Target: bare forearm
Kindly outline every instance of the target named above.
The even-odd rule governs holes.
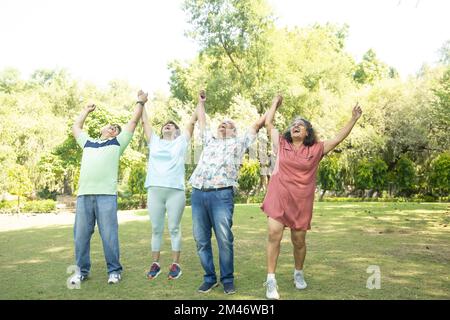
[[[335,140],[337,143],[338,144],[340,143],[349,135],[357,121],[358,120],[356,120],[352,118],[341,130],[336,136],[333,140]]]
[[[85,121],[89,113],[85,110],[84,109],[76,119],[74,124],[73,127],[74,128],[82,129]]]
[[[253,129],[256,133],[264,126],[267,118],[268,112],[267,110],[266,113],[265,113],[254,123],[252,127]]]
[[[336,137],[330,140],[325,141],[324,144],[324,154],[328,153],[332,150],[339,144],[349,135],[353,128],[357,120],[357,119],[352,118],[341,130],[336,136]]]
[[[193,113],[189,121],[186,126],[186,134],[189,136],[187,137],[191,137],[193,133],[196,121],[197,121],[197,108]]]
[[[204,103],[200,102],[197,107],[196,112],[196,116],[198,120],[200,129],[201,130],[203,131],[206,127],[206,116],[205,107]]]
[[[275,113],[277,109],[277,103],[275,102],[273,102],[271,106],[267,112],[266,111],[265,125],[268,126],[268,125],[273,126],[273,122],[275,115]]]
[[[142,123],[144,131],[145,137],[146,137],[148,142],[150,141],[151,137],[152,129],[149,120],[147,112],[146,107],[143,107],[142,118]]]
[[[139,120],[142,116],[144,105],[139,103],[136,103],[135,108],[133,112],[133,114],[130,120],[127,124],[126,130],[130,132],[134,132],[135,129],[139,121]]]

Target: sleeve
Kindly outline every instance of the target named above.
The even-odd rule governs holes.
[[[82,131],[76,140],[79,146],[83,149],[86,143],[90,138],[86,132]]]
[[[315,148],[314,152],[316,156],[317,154],[318,161],[321,161],[323,159],[324,155],[324,143],[323,141],[319,141],[321,142],[317,142],[314,146]]]
[[[160,139],[160,137],[152,130],[151,138],[149,143],[148,144],[149,148],[150,148],[156,144],[159,143]]]
[[[257,134],[253,134],[250,130],[248,131],[247,131],[243,137],[241,137],[240,141],[242,148],[243,151],[247,150],[253,143],[256,140]]]
[[[202,139],[203,146],[205,146],[209,144],[213,137],[212,134],[211,130],[209,128],[205,128],[203,132],[201,137]]]
[[[130,142],[133,136],[133,133],[125,130],[123,130],[117,137],[117,141],[119,142],[120,148],[120,154],[122,154]]]

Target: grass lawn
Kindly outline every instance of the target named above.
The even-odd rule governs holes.
[[[281,299],[450,299],[450,204],[430,203],[316,203],[312,227],[307,236],[308,251],[306,260],[305,271],[308,288],[302,291],[296,290],[292,284],[293,258],[289,231],[285,232],[278,263],[277,278]],[[266,276],[265,248],[266,242],[266,218],[257,205],[236,205],[233,228],[235,237],[235,279],[237,294],[226,297],[221,286],[207,294],[196,293],[203,274],[195,248],[192,232],[190,207],[186,209],[182,223],[183,232],[182,275],[180,279],[169,281],[166,276],[171,258],[170,240],[166,229],[161,262],[164,273],[151,282],[144,277],[150,263],[150,246],[151,230],[149,221],[129,222],[120,225],[121,262],[124,268],[123,279],[119,285],[107,285],[106,267],[99,235],[97,229],[92,239],[91,250],[92,267],[89,281],[83,282],[80,290],[70,290],[65,286],[68,275],[65,270],[74,262],[73,234],[72,227],[54,227],[5,232],[0,232],[0,299],[265,299],[263,284]],[[381,289],[370,290],[366,288],[366,280],[371,275],[365,272],[369,265],[378,265],[381,271]],[[214,253],[217,267],[217,247],[214,241]]]

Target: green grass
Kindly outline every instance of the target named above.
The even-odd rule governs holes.
[[[450,213],[448,204],[432,203],[428,204],[404,203],[316,203],[312,227],[307,236],[308,253],[306,260],[305,271],[308,288],[302,291],[295,290],[292,283],[293,261],[289,232],[285,232],[278,264],[277,277],[281,299],[450,299]],[[124,267],[123,280],[119,285],[106,285],[106,268],[100,239],[97,230],[93,236],[91,250],[92,266],[90,279],[82,285],[80,290],[70,290],[66,288],[67,267],[73,264],[74,257],[72,226],[31,229],[0,233],[0,299],[261,299],[265,298],[263,285],[266,275],[265,251],[266,239],[266,217],[256,205],[236,205],[234,218],[235,252],[235,274],[237,293],[232,296],[225,296],[221,287],[207,294],[200,294],[195,291],[201,283],[203,273],[196,252],[192,232],[190,207],[186,209],[182,223],[183,232],[182,277],[174,281],[167,280],[166,275],[171,254],[169,237],[166,230],[161,261],[164,272],[154,281],[146,280],[145,273],[150,263],[150,223],[146,221],[124,223],[120,225],[121,261]],[[365,271],[369,265],[378,265],[381,270],[381,289],[366,290],[366,280],[370,275]],[[217,247],[214,241],[214,252],[217,267]]]

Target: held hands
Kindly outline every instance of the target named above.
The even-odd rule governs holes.
[[[356,121],[360,118],[362,114],[362,110],[358,103],[359,102],[357,102],[352,111],[352,119]]]
[[[86,106],[84,110],[88,113],[89,113],[95,110],[96,106],[95,104],[90,104]]]
[[[199,93],[199,103],[205,103],[206,99],[206,94],[205,90],[200,90]]]
[[[282,95],[278,94],[280,95],[278,95],[273,99],[272,104],[272,105],[276,104],[276,107],[277,109],[281,106],[283,99]]]
[[[148,100],[148,93],[144,93],[142,90],[139,90],[138,95],[138,101],[143,102],[145,104]]]

